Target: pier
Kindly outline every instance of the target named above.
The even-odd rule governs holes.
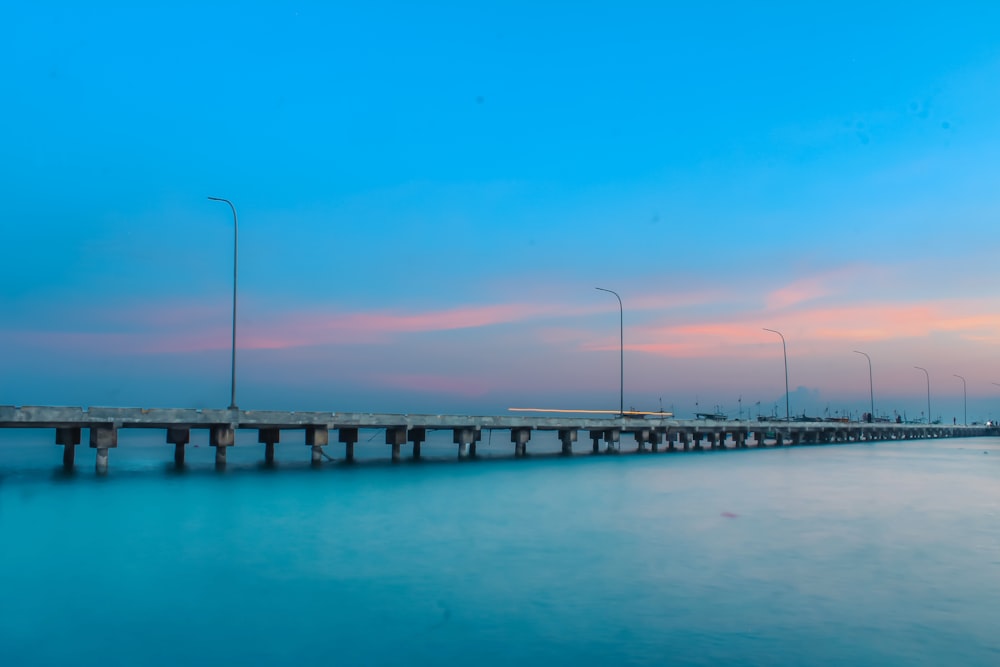
[[[95,469],[100,473],[108,472],[110,451],[117,447],[120,429],[162,429],[167,443],[174,445],[174,463],[183,467],[192,430],[207,431],[217,467],[225,467],[227,449],[235,445],[238,430],[256,430],[265,462],[274,463],[275,445],[285,437],[298,438],[310,449],[312,465],[321,466],[331,441],[343,447],[343,459],[352,462],[361,431],[385,431],[384,445],[392,461],[400,461],[405,446],[413,458],[421,457],[421,446],[431,431],[451,431],[458,458],[475,458],[484,431],[509,432],[513,456],[527,456],[533,432],[554,432],[561,444],[561,453],[619,453],[626,443],[638,453],[734,449],[998,435],[996,426],[809,421],[680,420],[656,413],[640,416],[584,417],[488,416],[225,410],[28,406],[0,406],[0,428],[53,429],[56,444],[63,447],[63,466],[71,470],[85,429],[90,448],[95,450]]]

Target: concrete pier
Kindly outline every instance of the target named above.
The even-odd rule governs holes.
[[[661,452],[660,441],[666,442],[666,451],[701,450],[705,444],[720,451],[747,448],[752,437],[756,448],[793,445],[833,446],[852,443],[1000,435],[997,427],[945,425],[803,421],[747,422],[741,421],[681,420],[655,415],[643,417],[551,417],[432,415],[220,410],[0,406],[0,428],[54,428],[56,444],[63,447],[62,462],[66,470],[74,468],[76,446],[80,443],[82,429],[88,429],[90,446],[96,453],[95,468],[101,475],[109,470],[109,451],[117,447],[119,429],[165,429],[167,443],[174,445],[174,460],[177,466],[185,465],[185,446],[190,443],[192,430],[207,430],[218,468],[225,468],[228,448],[236,445],[236,430],[257,430],[257,441],[265,445],[264,460],[271,464],[282,431],[304,431],[314,466],[322,465],[332,429],[345,447],[345,461],[353,461],[361,430],[384,430],[393,460],[399,460],[403,444],[412,443],[414,458],[418,458],[430,431],[451,431],[460,457],[474,457],[484,429],[509,431],[515,457],[526,456],[528,443],[546,430],[557,436],[560,454],[571,455],[579,431],[586,431],[592,442],[591,452],[621,452],[622,434],[634,437],[637,452]]]

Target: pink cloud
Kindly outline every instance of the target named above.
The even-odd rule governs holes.
[[[625,344],[628,349],[666,356],[702,356],[743,357],[770,354],[769,345],[778,341],[774,335],[762,330],[764,326],[781,330],[790,344],[798,348],[834,343],[845,345],[872,342],[927,338],[937,334],[958,334],[962,339],[995,342],[1000,341],[1000,314],[983,313],[969,316],[968,310],[982,310],[981,303],[954,301],[937,301],[918,304],[864,304],[852,306],[801,308],[773,320],[762,319],[759,313],[741,314],[730,320],[678,326],[650,327],[633,332],[633,342]]]
[[[312,312],[280,312],[264,321],[238,322],[237,344],[240,349],[283,349],[334,344],[382,344],[390,342],[399,335],[488,327],[519,322],[534,318],[572,315],[572,309],[541,304],[515,304],[463,307],[412,313],[385,311],[322,315]],[[173,305],[155,308],[133,308],[91,314],[94,320],[110,327],[110,331],[95,332],[27,331],[8,331],[2,336],[20,345],[117,353],[182,353],[226,349],[231,345],[231,330],[215,309],[195,304],[189,308]],[[204,322],[209,319],[220,323],[205,327]]]

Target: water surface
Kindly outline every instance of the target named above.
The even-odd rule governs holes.
[[[95,476],[92,451],[80,446],[76,475],[60,474],[61,448],[19,434],[0,443],[0,665],[348,664],[474,664],[889,665],[1000,665],[997,605],[1000,593],[1000,441],[988,438],[654,455],[544,457],[463,462],[386,463],[382,444],[358,463],[308,467],[308,447],[280,444],[276,471],[261,468],[262,446],[236,447],[224,474],[214,471],[209,448],[190,448],[186,472],[171,471],[172,449],[141,443],[112,450],[110,475]],[[511,448],[498,433],[485,452],[506,452]],[[432,443],[427,451],[452,458],[451,444]]]

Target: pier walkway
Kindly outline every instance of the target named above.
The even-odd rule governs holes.
[[[83,430],[88,430],[90,448],[96,449],[96,468],[99,473],[108,470],[109,450],[117,448],[119,429],[158,429],[166,432],[166,442],[174,445],[174,462],[182,467],[192,430],[208,430],[209,444],[215,448],[215,466],[225,467],[227,448],[234,446],[236,430],[257,430],[259,443],[264,445],[264,462],[274,462],[274,447],[284,432],[303,432],[303,443],[311,449],[312,464],[321,465],[332,432],[344,447],[344,459],[352,462],[360,431],[384,430],[392,461],[400,460],[402,446],[410,446],[413,458],[418,458],[429,431],[451,430],[458,457],[474,457],[484,430],[509,431],[514,456],[526,456],[533,431],[551,431],[558,436],[563,454],[570,455],[581,431],[592,441],[588,452],[621,452],[625,436],[637,453],[823,444],[999,435],[997,427],[944,425],[810,421],[675,420],[668,414],[653,413],[642,416],[582,417],[490,416],[224,410],[28,406],[0,406],[0,428],[55,429],[55,444],[63,446],[63,466],[74,467],[76,445],[80,444]]]

